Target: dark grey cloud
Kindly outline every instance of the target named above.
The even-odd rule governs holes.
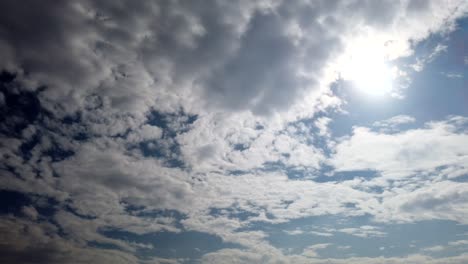
[[[72,3],[45,1],[41,2],[27,1],[18,4],[14,1],[3,1],[0,8],[4,11],[0,23],[0,53],[4,59],[1,67],[18,73],[29,89],[36,89],[41,86],[48,87],[41,95],[45,108],[63,112],[72,112],[80,109],[96,96],[108,107],[108,111],[130,112],[140,115],[153,107],[172,111],[178,108],[200,109],[205,107],[229,111],[248,110],[261,115],[287,110],[299,100],[318,87],[322,71],[341,50],[346,41],[348,32],[358,25],[364,25],[378,29],[386,29],[393,25],[403,4],[397,1],[361,1],[315,1],[311,3],[298,1],[284,3],[279,1],[253,3],[247,2],[192,1],[186,2],[162,1],[135,2],[121,1],[80,1]],[[411,0],[406,6],[410,9],[424,9],[425,4]]]
[[[283,22],[280,17],[274,14],[259,14],[253,18],[249,25],[248,29],[242,37],[241,47],[237,50],[237,54],[219,71],[214,72],[208,88],[205,92],[217,104],[226,106],[236,109],[253,109],[255,113],[264,113],[276,107],[283,107],[290,104],[293,99],[297,97],[301,89],[305,89],[307,84],[306,80],[302,81],[295,71],[299,53],[283,26]]]
[[[0,230],[3,239],[0,243],[0,260],[4,263],[22,263],[26,264],[59,263],[138,263],[136,258],[129,254],[117,250],[97,249],[88,248],[82,244],[76,243],[71,240],[64,239],[57,235],[59,231],[57,227],[48,223],[38,223],[16,218],[8,217],[0,219]]]
[[[259,114],[286,109],[315,85],[315,77],[300,76],[301,67],[311,67],[308,71],[319,72],[339,44],[339,38],[328,37],[326,31],[312,19],[306,20],[324,11],[331,11],[328,4],[307,7],[311,14],[300,11],[302,4],[290,4],[297,7],[278,14],[271,10],[250,4],[238,5],[216,2],[210,4],[193,1],[180,3],[169,1],[137,3],[121,1],[79,2],[73,3],[27,2],[17,5],[10,1],[4,1],[1,8],[9,14],[2,17],[2,28],[0,38],[3,44],[0,51],[5,59],[1,66],[17,73],[33,89],[43,85],[48,88],[41,94],[47,108],[52,109],[58,105],[64,110],[75,111],[94,95],[102,98],[112,108],[133,112],[147,111],[149,106],[165,91],[180,90],[181,94],[188,93],[199,97],[203,105],[232,110],[250,110]],[[299,25],[305,31],[313,29],[316,35],[304,38],[295,43],[286,25],[299,13],[300,17]]]

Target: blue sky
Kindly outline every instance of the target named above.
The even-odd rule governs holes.
[[[468,4],[464,1],[371,1],[349,0],[327,1],[134,1],[20,2],[7,0],[0,3],[0,230],[0,263],[198,263],[202,264],[225,263],[460,263],[468,263],[468,103],[467,74]]]

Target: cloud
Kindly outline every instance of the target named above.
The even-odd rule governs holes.
[[[454,241],[447,243],[451,246],[463,246],[468,245],[468,240],[456,240],[458,241]]]
[[[381,215],[377,215],[377,218],[387,221],[392,219],[397,220],[410,221],[414,221],[432,219],[446,219],[455,221],[466,224],[466,213],[464,209],[468,203],[466,188],[467,183],[459,183],[447,181],[437,182],[416,189],[411,192],[406,192],[399,188],[388,193],[383,202],[383,206],[389,209],[386,214]],[[395,196],[396,192],[399,195]],[[395,215],[392,218],[391,214]]]
[[[310,246],[303,251],[302,254],[303,256],[311,258],[315,258],[319,256],[319,253],[316,252],[319,250],[324,249],[330,246],[332,244],[324,243],[322,244],[317,244]]]
[[[430,63],[438,56],[443,52],[447,52],[447,50],[448,46],[441,44],[437,44],[431,52],[427,55],[422,57],[422,58],[419,59],[418,58],[416,63],[410,66],[416,71],[419,72],[423,70],[426,65]]]
[[[427,247],[429,248],[424,248],[423,251],[436,252],[442,251],[446,249],[444,246],[438,245],[439,246]]]
[[[131,132],[131,134],[127,136],[128,141],[137,143],[140,142],[150,140],[154,140],[158,139],[162,137],[163,132],[159,127],[146,124],[143,124],[140,129],[136,129],[136,131]]]
[[[318,168],[324,157],[321,151],[307,141],[306,135],[310,129],[303,124],[299,124],[295,127],[291,126],[284,128],[282,123],[271,122],[269,123],[262,119],[257,119],[250,115],[250,119],[237,116],[224,115],[222,114],[205,116],[195,121],[191,130],[178,136],[177,140],[181,145],[181,151],[184,158],[195,171],[210,171],[217,170],[224,171],[235,170],[246,171],[262,168],[268,163],[281,163],[288,167],[296,167],[314,169]]]
[[[295,230],[284,230],[285,233],[289,235],[300,235],[304,234],[304,231],[297,229]]]
[[[429,123],[423,128],[390,133],[357,126],[350,136],[336,141],[330,158],[316,142],[322,137],[332,140],[328,125],[332,119],[318,115],[343,104],[328,86],[338,79],[340,58],[352,55],[359,43],[366,42],[392,60],[412,54],[415,44],[434,33],[452,31],[456,20],[464,15],[468,7],[465,1],[382,1],[268,1],[188,2],[166,1],[141,2],[117,1],[42,2],[5,0],[0,3],[0,52],[1,60],[0,115],[1,189],[16,191],[37,199],[21,207],[18,215],[1,216],[0,227],[6,236],[0,250],[7,262],[38,263],[173,263],[185,261],[180,259],[141,257],[140,252],[152,245],[104,236],[102,230],[119,230],[139,235],[163,231],[171,232],[198,231],[215,235],[242,248],[206,253],[200,261],[209,263],[321,263],[299,255],[287,256],[268,242],[266,231],[246,230],[256,223],[278,224],[306,217],[328,215],[352,216],[370,214],[379,221],[406,221],[424,219],[449,219],[462,222],[466,219],[464,183],[450,181],[466,173],[466,118],[460,117]],[[318,182],[325,164],[335,171],[374,170],[383,176],[375,181]],[[407,259],[377,258],[354,258],[348,263],[389,263],[408,260],[417,263],[438,263],[433,258],[410,255]],[[425,174],[404,188],[398,183],[378,194],[364,187],[387,187],[382,179],[411,177],[422,170]],[[384,235],[385,231],[363,226],[339,231],[365,237]],[[414,121],[410,116],[398,116],[375,125],[389,127]],[[305,251],[309,257],[318,257],[316,250],[332,245],[318,244]],[[434,180],[435,189],[426,184],[414,187],[423,176]],[[43,211],[39,201],[54,204],[50,216]],[[464,262],[466,255],[445,259],[449,263]],[[307,178],[291,179],[294,171],[307,174]],[[312,232],[327,237],[332,233]],[[338,264],[346,261],[333,259]]]
[[[386,222],[397,221],[416,221],[432,219],[447,219],[465,223],[466,216],[464,210],[466,203],[465,182],[456,182],[457,178],[466,174],[466,156],[464,142],[467,142],[465,124],[467,118],[459,117],[451,117],[446,120],[427,123],[424,128],[405,130],[390,134],[383,132],[374,132],[367,128],[361,127],[356,127],[352,136],[343,139],[336,145],[331,161],[337,171],[359,171],[366,170],[377,171],[376,175],[367,179],[361,178],[349,181],[349,186],[364,191],[381,190],[379,197],[380,203],[378,209],[365,203],[359,204],[379,221]]]
[[[454,79],[463,78],[464,76],[463,74],[457,73],[448,73],[442,72],[440,73],[448,78]]]
[[[385,120],[373,122],[373,126],[382,127],[388,127],[397,126],[402,124],[406,124],[415,122],[415,118],[407,115],[398,115]]]
[[[282,256],[274,255],[274,253],[263,255],[258,253],[234,249],[227,249],[207,254],[202,259],[202,263],[252,263],[258,262],[267,263],[309,263],[320,264],[329,263],[333,264],[356,263],[363,263],[394,264],[405,263],[424,264],[422,263],[439,264],[447,263],[454,264],[461,264],[466,262],[468,256],[465,253],[458,256],[451,257],[435,258],[417,254],[399,258],[397,257],[377,257],[373,258],[361,257],[353,257],[344,259],[332,258],[316,259],[306,258],[302,256],[296,255]]]
[[[55,164],[54,169],[62,176],[58,183],[65,190],[74,198],[74,206],[81,214],[96,216],[117,210],[117,212],[122,210],[120,202],[125,201],[133,205],[148,206],[155,209],[172,209],[184,211],[180,206],[189,206],[192,191],[189,183],[184,179],[185,174],[178,169],[163,168],[152,160],[141,157],[134,157],[125,155],[117,151],[111,152],[106,151],[90,144],[86,144],[71,158]]]
[[[122,251],[91,248],[68,239],[64,239],[57,235],[57,227],[48,223],[36,223],[28,221],[16,219],[9,217],[7,218],[3,217],[0,221],[0,229],[3,235],[3,239],[0,243],[0,251],[2,256],[2,260],[9,263],[138,263],[138,259],[131,255]]]
[[[167,2],[129,3],[124,1],[95,3],[86,1],[60,4],[27,2],[19,5],[12,1],[2,2],[2,10],[8,13],[2,16],[2,25],[9,25],[1,31],[2,68],[17,72],[20,78],[31,90],[44,85],[48,87],[41,95],[47,109],[61,107],[68,112],[78,110],[95,94],[114,110],[140,114],[155,106],[159,109],[172,110],[177,107],[200,111],[200,107],[208,106],[226,110],[248,110],[258,114],[266,114],[289,109],[315,90],[323,90],[324,71],[356,35],[372,33],[382,43],[391,40],[393,57],[410,52],[409,40],[421,40],[431,32],[450,29],[455,18],[463,14],[465,6],[463,2],[451,1],[445,5],[435,1],[425,5],[403,2],[386,1],[382,3],[345,1],[309,3],[297,1],[286,5],[280,1],[266,1],[257,3],[229,4],[214,2],[201,9],[198,2],[185,3]],[[368,25],[371,32],[361,32],[360,25]],[[356,16],[346,16],[349,11]],[[27,12],[23,5],[31,7]],[[42,18],[47,13],[47,19]]]
[[[354,209],[346,207],[346,203],[353,202],[359,203],[365,201],[371,203],[373,199],[371,195],[353,189],[346,186],[334,183],[318,183],[306,180],[301,180],[291,181],[284,175],[274,173],[272,174],[250,174],[233,177],[213,174],[205,178],[206,186],[200,185],[194,187],[197,194],[199,187],[201,192],[207,194],[212,207],[219,208],[232,207],[233,204],[238,204],[239,209],[261,216],[264,212],[267,216],[260,219],[253,218],[252,220],[256,220],[276,222],[283,222],[287,220],[316,215],[357,213]],[[217,201],[214,201],[214,197],[218,197]]]
[[[24,215],[32,220],[37,220],[38,216],[38,212],[37,211],[34,207],[30,206],[23,206],[22,208],[22,212]]]
[[[335,167],[337,171],[368,170],[375,170],[391,177],[400,177],[409,176],[418,171],[424,171],[428,172],[433,171],[442,166],[455,167],[461,169],[465,168],[464,161],[468,154],[465,150],[468,147],[463,144],[468,141],[466,132],[463,127],[463,123],[467,120],[462,117],[452,117],[444,121],[426,123],[426,128],[412,129],[393,134],[374,132],[367,128],[363,127],[355,127],[352,136],[344,139],[337,144],[331,162]],[[439,158],[444,156],[444,160]]]
[[[361,226],[357,228],[345,228],[337,230],[337,231],[352,235],[354,236],[366,238],[367,237],[385,237],[386,233],[382,231],[380,231],[378,227],[372,226]]]
[[[320,130],[319,131],[318,135],[323,136],[325,136],[329,137],[330,135],[330,131],[329,133],[328,126],[329,124],[332,120],[330,118],[326,117],[322,117],[318,119],[317,120],[315,123],[316,127]]]

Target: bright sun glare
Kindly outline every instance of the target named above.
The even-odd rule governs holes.
[[[392,85],[394,77],[393,70],[388,64],[385,59],[384,53],[381,51],[369,49],[363,49],[361,50],[354,50],[351,57],[350,55],[345,61],[342,71],[342,77],[346,80],[351,81],[354,87],[365,94],[373,96],[380,96],[389,95],[392,90]]]

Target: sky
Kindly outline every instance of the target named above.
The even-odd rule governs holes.
[[[32,1],[1,0],[0,5],[0,213],[0,263],[53,263],[216,264],[266,263],[393,264],[468,264],[468,88],[465,75],[468,71],[468,2],[463,0],[249,0],[137,1],[124,0]]]

